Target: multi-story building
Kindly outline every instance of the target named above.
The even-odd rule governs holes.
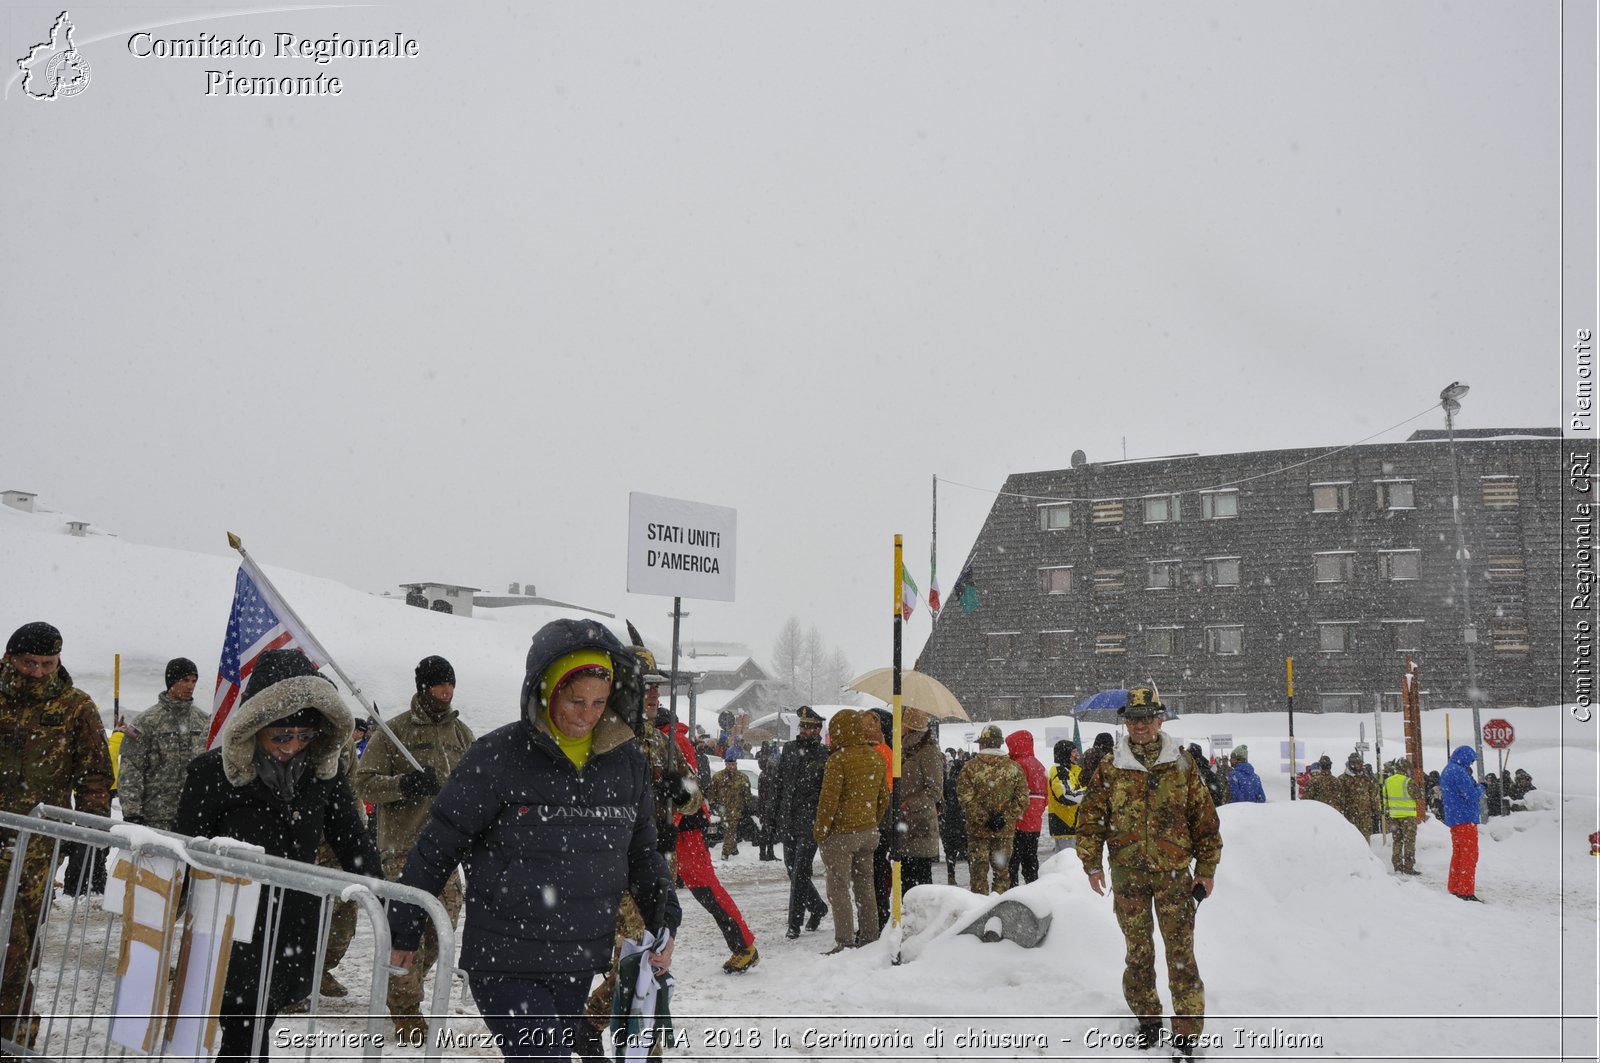
[[[970,566],[979,604],[968,614],[951,597],[919,659],[919,668],[943,681],[979,719],[1064,714],[1089,693],[1153,680],[1178,712],[1277,710],[1286,706],[1286,658],[1294,658],[1296,710],[1354,712],[1397,707],[1406,657],[1414,659],[1427,703],[1466,704],[1468,684],[1450,449],[1443,431],[1419,431],[1402,443],[1090,463],[1076,453],[1071,468],[1009,476],[974,546]],[[1457,431],[1455,435],[1478,681],[1484,705],[1543,705],[1560,701],[1560,567],[1562,463],[1558,429]]]

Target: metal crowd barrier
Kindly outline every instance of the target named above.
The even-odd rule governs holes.
[[[255,883],[268,913],[254,1013],[263,1015],[275,965],[283,899],[290,890],[321,899],[308,1010],[256,1025],[255,1053],[326,1059],[382,1059],[388,1047],[439,1059],[455,968],[455,930],[439,898],[410,887],[265,854],[222,840],[197,839],[44,804],[26,815],[0,812],[0,855],[12,856],[0,896],[0,984],[12,993],[21,981],[21,1007],[0,1009],[0,1054],[49,1060],[208,1059],[216,1052],[223,981],[218,968],[228,952],[234,930],[246,934],[255,914],[237,915]],[[390,942],[385,904],[399,900],[422,907],[438,937],[433,993],[424,1006],[430,1034],[422,1043],[400,1043],[387,1012]],[[373,958],[365,1024],[356,1030],[336,1020],[360,1021],[357,1016],[319,1014],[319,993],[334,902],[353,901],[371,929]],[[117,912],[90,891],[54,882],[63,858],[73,846],[88,846],[90,867],[116,848],[128,854],[106,886],[123,897]],[[8,950],[28,856],[48,855],[48,872],[29,957],[10,963]],[[210,1007],[183,1009],[196,990],[208,991]],[[129,1000],[156,1001],[143,1012],[129,1010]],[[208,889],[223,901],[201,902]],[[215,953],[203,954],[204,945],[219,943]]]

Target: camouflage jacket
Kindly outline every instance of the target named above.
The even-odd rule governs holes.
[[[401,779],[415,770],[382,729],[375,728],[351,781],[357,797],[377,807],[378,847],[386,859],[408,853],[429,820],[434,796],[407,797],[401,789]],[[472,730],[459,719],[459,712],[423,693],[417,693],[407,711],[385,721],[398,739],[424,767],[433,768],[442,786],[475,739]]]
[[[725,769],[713,775],[710,787],[706,795],[713,805],[721,810],[722,815],[729,819],[738,819],[744,815],[751,800],[751,787],[743,772],[735,768]]]
[[[206,750],[210,718],[191,701],[179,701],[162,691],[156,704],[136,716],[126,735],[121,752],[119,796],[124,817],[131,819],[141,819],[150,826],[170,830],[176,822],[179,795],[184,784],[189,763]]]
[[[1370,830],[1373,818],[1378,812],[1380,794],[1371,777],[1363,773],[1345,773],[1337,778],[1336,806],[1351,823],[1364,831]]]
[[[963,811],[968,835],[987,837],[1008,833],[1027,809],[1030,801],[1028,783],[1022,768],[1010,759],[1003,748],[982,749],[962,768],[957,781],[957,795]],[[997,812],[1003,817],[1003,825],[997,830],[987,826],[992,814]]]
[[[1303,794],[1304,800],[1314,800],[1338,807],[1339,786],[1335,777],[1326,771],[1319,769],[1310,773]]]
[[[674,822],[674,813],[680,816],[694,814],[700,803],[698,778],[676,742],[664,731],[652,723],[646,725],[637,740],[646,758],[653,786],[658,837],[670,837]],[[690,793],[674,807],[674,778],[683,780]]]
[[[7,659],[0,659],[0,809],[24,814],[40,803],[75,807],[82,811],[109,816],[110,804],[111,765],[106,735],[96,705],[86,693],[74,687],[65,667],[41,679],[21,675]]]
[[[1078,820],[1077,851],[1086,872],[1093,873],[1102,869],[1102,849],[1109,850],[1110,865],[1150,871],[1186,871],[1193,860],[1196,877],[1214,876],[1222,848],[1219,819],[1209,791],[1191,758],[1170,735],[1159,734],[1159,746],[1147,767],[1125,738],[1119,740],[1111,756],[1103,759],[1088,787]]]

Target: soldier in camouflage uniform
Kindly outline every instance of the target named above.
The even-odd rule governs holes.
[[[971,891],[980,894],[989,894],[989,875],[992,867],[995,893],[1003,893],[1009,888],[1011,877],[1009,861],[1017,821],[1027,809],[1030,801],[1028,783],[1023,771],[1002,749],[1003,735],[997,726],[990,724],[979,734],[978,753],[962,768],[957,783],[957,795],[966,821]]]
[[[58,630],[45,622],[33,622],[20,627],[9,639],[0,667],[0,810],[27,814],[36,804],[76,805],[80,811],[106,816],[110,813],[111,764],[107,742],[97,707],[88,695],[72,686],[71,676],[60,664],[62,641]],[[53,875],[50,840],[33,836],[26,853],[0,976],[0,1037],[31,1045],[37,1031],[37,1015],[24,1015],[25,998],[31,989],[31,969],[35,932]],[[8,875],[15,855],[16,835],[0,831],[0,883]]]
[[[1173,738],[1159,732],[1165,711],[1152,688],[1130,689],[1125,709],[1119,710],[1129,731],[1097,769],[1079,814],[1077,849],[1092,888],[1103,896],[1107,882],[1101,855],[1108,848],[1115,913],[1127,945],[1123,985],[1125,998],[1138,1023],[1139,1046],[1146,1049],[1162,1040],[1161,1005],[1155,982],[1154,929],[1160,924],[1173,1003],[1172,1046],[1176,1059],[1191,1059],[1204,1022],[1204,987],[1195,961],[1193,936],[1198,886],[1209,896],[1222,849],[1218,816],[1198,768]]]
[[[206,749],[210,721],[208,715],[194,705],[193,696],[198,678],[197,667],[186,658],[174,658],[165,668],[166,690],[158,696],[157,703],[138,715],[128,728],[122,752],[119,788],[123,818],[128,822],[170,831],[176,821],[179,795],[183,787],[189,762]]]
[[[1318,762],[1310,767],[1302,799],[1319,801],[1339,808],[1339,783],[1332,773],[1332,762],[1330,757],[1323,755]]]
[[[737,765],[737,756],[726,756],[724,770],[714,775],[706,796],[721,811],[723,832],[722,847],[722,856],[725,860],[738,853],[737,841],[739,825],[751,800],[751,789],[748,780]]]
[[[1359,754],[1353,752],[1349,756],[1345,773],[1337,778],[1336,806],[1346,818],[1360,833],[1363,839],[1369,838],[1378,809],[1379,793]]]

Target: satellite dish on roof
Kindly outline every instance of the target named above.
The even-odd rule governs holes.
[[[1085,464],[1087,460],[1085,452],[1080,449],[1073,451],[1070,460],[1071,467],[1075,469],[1080,467]]]

